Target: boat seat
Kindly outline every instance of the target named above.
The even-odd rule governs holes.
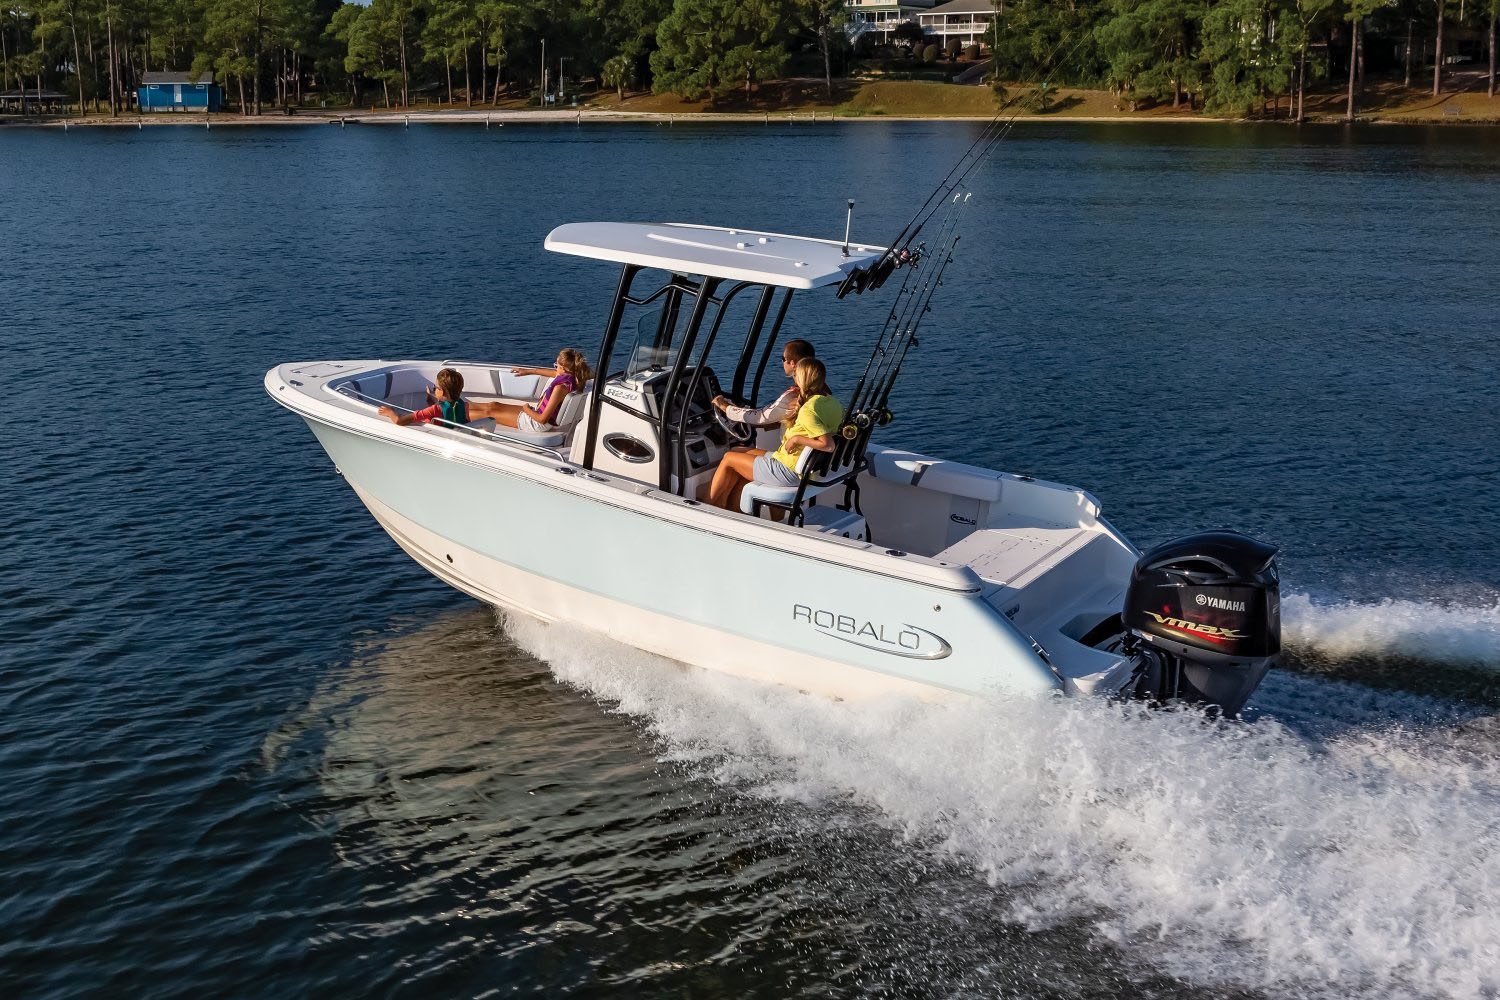
[[[494,418],[483,418],[470,422],[468,426],[483,432],[497,435],[501,438],[519,440],[545,448],[560,448],[566,441],[566,434],[560,429],[543,434],[505,426],[498,426]]]
[[[760,508],[767,505],[790,508],[796,498],[798,486],[780,486],[751,482],[744,486],[741,493],[740,508],[743,513],[758,517]],[[815,476],[808,481],[803,497],[805,503],[832,486],[838,484],[849,471],[849,466],[845,465],[839,469]],[[798,458],[796,471],[799,476],[804,475],[814,456],[822,454],[811,448],[804,447]]]
[[[965,464],[932,458],[909,451],[878,446],[869,448],[869,472],[874,478],[900,485],[906,485],[990,503],[998,502],[1001,497],[1003,482],[1002,474]]]
[[[494,392],[497,396],[509,399],[526,400],[534,401],[538,399],[549,378],[545,376],[535,375],[515,375],[508,368],[502,369],[490,369],[490,377]]]
[[[587,411],[595,381],[590,380],[582,392],[572,393],[565,399],[559,411],[555,428],[546,432],[536,432],[507,426],[497,430],[495,421],[489,417],[470,422],[470,426],[509,438],[519,440],[542,447],[556,449],[566,445]],[[541,378],[536,376],[528,376],[525,378]]]

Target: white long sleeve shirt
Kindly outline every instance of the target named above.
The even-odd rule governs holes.
[[[797,411],[800,399],[799,392],[795,386],[791,386],[775,400],[766,406],[756,409],[730,405],[724,410],[728,419],[759,427],[773,426]]]

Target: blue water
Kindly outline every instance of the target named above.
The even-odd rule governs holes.
[[[974,134],[968,125],[859,122],[825,126],[296,128],[0,131],[0,358],[13,387],[0,417],[0,531],[8,558],[0,594],[0,976],[8,995],[643,993],[948,996],[1496,995],[1499,933],[1493,698],[1458,703],[1500,670],[1500,428],[1496,408],[1500,136],[1484,131],[1025,125],[977,177],[963,243],[900,396],[886,442],[1085,486],[1138,545],[1206,526],[1233,526],[1281,544],[1295,670],[1275,674],[1256,701],[1267,720],[1243,746],[1159,718],[1124,723],[1095,706],[935,718],[917,706],[833,707],[691,675],[582,636],[558,638],[501,618],[425,576],[379,532],[299,422],[264,398],[259,379],[272,364],[297,358],[402,356],[544,361],[560,343],[594,349],[613,279],[606,266],[541,251],[549,228],[574,219],[672,219],[837,236],[846,196],[857,198],[856,238],[887,236]],[[806,296],[789,320],[848,381],[885,303]],[[1240,864],[1152,851],[1185,833],[1204,843],[1263,847]],[[1256,793],[1228,804],[1193,778],[1204,773]],[[1006,770],[1039,745],[1056,753],[1020,774]]]

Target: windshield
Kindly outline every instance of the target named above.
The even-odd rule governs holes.
[[[650,311],[641,316],[636,324],[635,337],[629,353],[625,371],[627,376],[654,370],[664,370],[672,365],[676,356],[676,347],[671,342],[671,329],[663,330],[664,309],[659,308]]]

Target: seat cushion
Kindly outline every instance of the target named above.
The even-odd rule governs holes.
[[[483,432],[495,434],[503,438],[522,441],[542,447],[557,448],[566,443],[566,433],[562,430],[540,433],[505,426],[499,428],[493,418],[483,418],[471,422],[468,426]]]
[[[533,375],[515,375],[508,369],[491,369],[491,378],[496,394],[506,398],[520,400],[536,400],[549,379],[543,376]]]
[[[916,487],[987,502],[999,502],[1003,485],[1002,474],[965,464],[932,458],[913,452],[876,446],[869,450],[869,468],[876,479]]]
[[[574,426],[578,424],[585,414],[591,397],[594,383],[591,379],[582,391],[570,393],[565,399],[559,409],[556,420],[556,426],[565,432],[570,432]]]
[[[797,487],[784,487],[752,482],[743,487],[741,495],[740,508],[743,513],[754,514],[754,502],[784,506],[790,506],[796,498]],[[810,483],[804,493],[804,500],[810,499],[823,491],[827,488]]]

